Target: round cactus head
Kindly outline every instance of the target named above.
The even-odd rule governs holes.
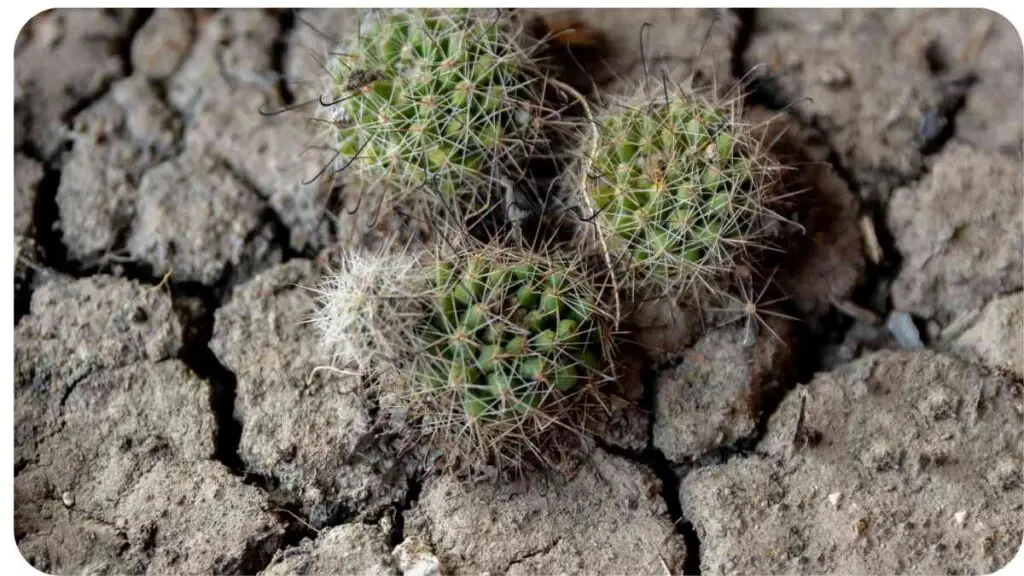
[[[734,107],[719,106],[692,95],[670,98],[647,99],[599,117],[595,137],[587,153],[586,194],[595,225],[616,268],[623,270],[630,286],[644,292],[677,293],[697,281],[706,282],[713,276],[733,269],[739,257],[762,240],[769,216],[773,215],[768,207],[775,187],[777,168],[743,126]]]
[[[528,56],[517,44],[517,33],[508,19],[493,11],[461,10],[448,11],[418,9],[371,13],[355,39],[328,60],[330,75],[325,109],[330,118],[334,145],[340,149],[339,161],[372,182],[386,184],[395,194],[416,195],[425,200],[439,197],[452,208],[475,214],[492,206],[498,182],[511,175],[517,176],[538,136],[534,119],[538,105],[539,75]]]
[[[365,297],[338,296],[346,302],[344,317],[353,321],[325,321],[318,324],[326,333],[343,332],[344,350],[366,353],[361,361],[350,352],[346,357],[365,371],[368,359],[382,392],[406,409],[445,454],[470,465],[481,462],[479,456],[487,463],[516,468],[529,453],[539,453],[544,445],[567,431],[582,430],[588,400],[610,376],[611,346],[599,295],[572,261],[551,259],[527,253],[486,247],[440,259],[420,255],[416,269],[400,267],[403,273],[387,281],[385,291],[361,291]],[[329,281],[327,287],[366,285],[361,281]],[[330,298],[325,298],[319,317],[330,320]],[[365,352],[374,345],[388,353]],[[324,337],[329,344],[337,339]]]

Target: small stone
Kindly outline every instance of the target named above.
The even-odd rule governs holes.
[[[438,576],[441,572],[440,560],[434,555],[428,546],[417,538],[413,537],[405,540],[395,548],[392,554],[404,576]]]
[[[828,494],[828,500],[830,504],[834,510],[838,510],[841,498],[842,498],[842,494],[838,492]]]
[[[74,494],[68,491],[64,491],[61,496],[62,502],[65,507],[69,508],[73,507],[75,503],[75,499]]]
[[[886,320],[886,325],[902,346],[907,349],[916,350],[922,349],[924,346],[921,340],[919,332],[910,315],[904,312],[897,312],[893,311]]]
[[[962,510],[957,512],[952,516],[957,526],[962,527],[966,521],[967,512]]]
[[[850,85],[850,78],[849,73],[839,64],[833,63],[822,66],[819,70],[819,80],[826,86],[833,89],[839,89],[844,88]]]

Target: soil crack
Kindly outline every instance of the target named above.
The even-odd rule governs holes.
[[[517,558],[513,559],[505,568],[502,572],[507,573],[511,568],[511,567],[522,563],[534,557],[551,552],[561,541],[563,537],[558,537],[551,543],[535,551],[532,551],[521,555]]]
[[[293,103],[294,97],[288,85],[285,74],[285,62],[289,46],[288,40],[295,26],[295,9],[280,10],[279,17],[279,34],[273,43],[271,54],[271,69],[277,78],[275,84],[283,104],[287,106]]]

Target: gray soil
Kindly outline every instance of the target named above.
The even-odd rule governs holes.
[[[1018,32],[996,13],[977,10],[520,10],[523,16],[584,23],[605,33],[605,54],[564,61],[566,78],[602,97],[628,91],[646,75],[727,87],[741,81],[749,120],[795,169],[785,177],[794,199],[767,293],[753,286],[715,313],[654,301],[633,318],[638,353],[619,384],[575,457],[513,481],[462,478],[433,469],[436,453],[410,443],[400,417],[361,392],[359,379],[328,370],[308,317],[315,307],[315,288],[336,249],[377,245],[392,223],[385,214],[371,230],[365,215],[347,215],[363,191],[342,174],[309,181],[332,155],[311,145],[319,128],[303,110],[272,116],[258,114],[316,97],[324,54],[358,30],[355,10],[132,10],[48,10],[27,23],[15,45],[15,255],[15,541],[27,562],[47,573],[479,574],[990,573],[1009,563],[1024,539],[1024,218],[1023,50]]]

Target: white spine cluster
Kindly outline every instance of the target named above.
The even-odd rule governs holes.
[[[354,368],[363,374],[375,367],[391,364],[402,353],[408,353],[407,346],[403,347],[409,323],[414,321],[415,302],[423,297],[423,288],[421,270],[416,257],[406,254],[393,254],[386,251],[378,255],[360,252],[345,255],[340,269],[329,273],[316,290],[319,307],[310,320],[321,336],[321,345],[331,355],[333,365],[342,368]]]

